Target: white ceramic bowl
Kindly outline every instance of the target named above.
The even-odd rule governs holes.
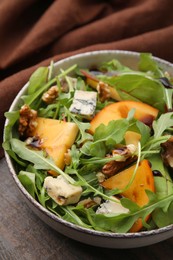
[[[127,233],[123,234],[107,232],[101,232],[87,229],[68,222],[61,219],[46,209],[42,206],[35,200],[31,196],[22,185],[16,175],[11,158],[5,153],[6,160],[14,181],[18,187],[25,200],[28,205],[38,217],[54,229],[66,236],[81,242],[95,246],[111,248],[132,248],[145,246],[160,242],[169,238],[173,236],[173,224],[166,227],[155,230],[135,233]],[[137,63],[139,59],[139,53],[126,51],[109,51],[99,51],[89,52],[73,56],[59,61],[55,63],[55,68],[57,72],[60,68],[65,69],[76,63],[82,67],[89,67],[100,63],[106,61],[116,58],[125,65],[130,67],[134,69],[137,68]],[[164,70],[169,72],[173,76],[173,64],[158,58],[154,58]],[[13,102],[9,110],[12,111],[16,109],[21,96],[25,93],[28,85],[27,83],[21,90],[16,97]],[[9,122],[6,120],[6,124]]]

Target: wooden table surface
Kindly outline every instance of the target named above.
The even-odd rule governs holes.
[[[25,203],[18,188],[9,172],[5,159],[3,158],[0,162],[0,230],[0,260],[40,260],[44,259],[73,260],[83,260],[88,259],[92,260],[97,259],[134,259],[164,259],[166,260],[173,259],[173,238],[167,240],[150,246],[134,249],[110,249],[100,248],[82,244],[66,237],[53,230],[38,218]]]

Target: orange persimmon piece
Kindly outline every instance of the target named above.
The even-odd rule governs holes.
[[[125,118],[127,117],[130,110],[134,108],[135,109],[134,118],[135,118],[148,125],[151,125],[154,119],[157,117],[158,113],[158,109],[155,108],[147,104],[140,102],[128,100],[124,100],[126,101],[120,101],[109,105],[105,107],[95,115],[95,117],[90,121],[91,126],[89,131],[93,134],[94,133],[96,128],[101,124],[108,125],[109,121]]]
[[[128,189],[122,192],[121,195],[128,198],[133,201],[141,207],[147,204],[149,200],[145,190],[155,191],[154,182],[154,178],[149,162],[145,159],[140,162],[135,177],[132,183]],[[105,189],[109,189],[109,190],[117,188],[121,190],[125,188],[129,182],[132,177],[133,174],[136,166],[136,164],[126,169],[111,177],[102,183],[102,185]],[[135,232],[139,231],[142,227],[142,223],[141,219],[138,219],[132,227],[130,231]],[[148,216],[147,216],[146,220],[150,217]]]
[[[67,151],[73,144],[75,140],[78,133],[78,128],[76,124],[72,122],[66,122],[54,119],[37,117],[36,121],[37,123],[37,127],[33,130],[32,135],[33,136],[38,136],[41,140],[41,148],[46,151],[48,155],[52,158],[57,166],[61,169],[63,169],[65,165],[64,158],[65,154]],[[57,173],[53,171],[48,171],[53,175],[57,175]]]

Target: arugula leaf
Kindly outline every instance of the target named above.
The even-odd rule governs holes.
[[[167,225],[173,224],[172,218],[173,214],[173,202],[171,202],[169,206],[167,211],[165,213],[163,209],[157,208],[155,210],[152,214],[152,217],[157,226],[157,227],[161,228],[162,227],[169,226]]]
[[[41,107],[38,111],[38,115],[41,117],[48,118],[53,118],[53,117],[55,113],[56,107],[57,109],[57,105],[56,103],[54,104],[50,104],[46,107],[45,108]]]
[[[43,179],[42,177],[43,177],[40,171],[39,174],[35,168],[30,165],[26,170],[29,170],[27,171],[20,171],[18,175],[18,177],[20,181],[25,188],[33,198],[38,199],[39,202],[45,207],[46,207],[46,201],[50,200],[49,199],[49,196],[46,194],[45,189],[43,186],[43,182],[45,177],[45,175]],[[31,171],[31,172],[29,171],[30,169]]]
[[[169,89],[165,88],[165,101],[167,106],[167,110],[170,111],[173,109],[173,103],[172,105],[173,95],[173,89]]]
[[[101,66],[99,68],[100,71],[105,71],[105,70],[109,72],[113,72],[115,71],[120,73],[132,71],[129,67],[125,66],[117,60],[115,59],[112,60],[107,62],[103,62]]]
[[[142,148],[144,144],[145,145],[148,140],[149,142],[150,136],[151,128],[145,124],[140,121],[137,120],[133,118],[129,118],[128,121],[129,119],[129,126],[128,131],[131,131],[139,133],[141,135],[140,144],[141,142],[141,146]]]
[[[97,214],[92,212],[92,219],[95,224],[94,228],[99,230],[100,228],[109,231],[121,233],[125,233],[128,232],[137,219],[141,218],[146,228],[150,228],[148,224],[145,221],[146,216],[150,214],[156,209],[158,208],[163,209],[167,203],[169,206],[173,201],[173,194],[170,195],[159,200],[158,199],[156,195],[152,192],[150,191],[146,191],[149,198],[149,203],[146,205],[142,207],[137,206],[135,203],[126,198],[121,199],[121,204],[125,207],[129,209],[129,213],[125,213],[117,215],[109,214]],[[171,217],[169,224],[173,224],[173,220]],[[172,205],[171,207],[171,214],[172,212]]]
[[[17,139],[12,139],[11,141],[11,145],[14,152],[21,158],[25,160],[33,163],[35,168],[37,169],[52,170],[53,170],[60,174],[72,184],[74,183],[74,180],[69,176],[63,172],[60,168],[56,166],[53,160],[49,157],[44,157],[44,152],[42,151],[38,151],[31,149],[28,148],[25,142],[23,142]]]
[[[155,170],[159,171],[166,181],[171,181],[172,183],[172,180],[169,174],[168,168],[164,165],[163,161],[160,154],[153,154],[155,155],[151,155],[149,158],[149,159],[151,163],[153,172]],[[157,178],[159,176],[155,177],[155,181]],[[156,194],[157,192],[157,186],[156,188]],[[168,193],[164,194],[167,195],[167,194]]]
[[[158,138],[159,137],[163,134],[166,129],[173,126],[173,112],[167,112],[169,113],[162,114],[158,119],[158,120],[153,121],[154,138]]]
[[[78,216],[81,216],[84,212],[84,210],[82,206],[73,207],[71,206],[67,206],[63,208],[63,209],[65,213],[65,215],[63,217],[64,220],[68,221],[83,227],[88,228],[89,228],[90,230],[91,226],[82,221],[82,218]],[[77,213],[77,214],[75,213],[76,211]],[[86,218],[85,219],[86,221]]]
[[[169,113],[162,114],[157,120],[153,121],[153,127],[154,133],[148,141],[148,142],[145,143],[142,148],[142,152],[147,154],[148,151],[148,154],[156,149],[157,149],[156,153],[159,153],[161,149],[161,148],[160,144],[167,141],[171,136],[172,135],[166,134],[164,136],[164,132],[168,129],[173,126],[173,112],[169,112]]]
[[[72,66],[65,71],[62,72],[57,76],[45,84],[43,85],[33,93],[32,94],[28,93],[29,94],[22,97],[20,98],[24,100],[25,104],[30,105],[32,105],[34,101],[36,101],[44,91],[46,91],[51,85],[56,83],[57,82],[57,78],[60,79],[62,78],[75,69],[77,65],[74,65]]]
[[[79,141],[78,139],[77,144],[81,144],[88,140],[92,140],[93,138],[91,134],[87,133],[87,131],[90,127],[90,123],[85,123],[78,120],[73,114],[69,112],[67,108],[65,108],[65,111],[66,113],[73,121],[78,127],[80,132],[80,136],[81,134]]]
[[[127,130],[129,126],[129,123],[127,119],[122,119],[118,120],[113,120],[107,125],[102,124],[98,127],[97,127],[95,132],[94,135],[94,141],[90,146],[90,152],[92,156],[104,157],[108,149],[110,150],[111,149],[117,144],[121,143],[124,138],[124,135]],[[121,132],[120,130],[121,128]]]

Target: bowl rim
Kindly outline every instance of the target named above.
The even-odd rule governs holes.
[[[90,235],[115,238],[128,238],[147,237],[155,235],[169,231],[173,231],[173,224],[160,228],[152,230],[136,232],[132,233],[118,233],[98,231],[96,230],[85,228],[69,222],[60,218],[44,207],[37,201],[31,196],[21,183],[18,178],[13,166],[12,160],[6,151],[4,151],[6,161],[11,174],[15,182],[19,189],[26,198],[32,204],[42,213],[46,214],[46,216],[51,218],[53,220],[65,226],[81,232],[90,234]],[[141,52],[121,50],[98,50],[96,51],[90,51],[84,52],[70,56],[55,62],[54,65],[59,66],[65,62],[67,61],[74,60],[77,58],[81,58],[86,57],[93,55],[108,54],[108,53],[113,54],[118,54],[129,55],[139,57],[139,56]],[[27,88],[29,83],[27,82],[21,89],[16,96],[13,101],[8,111],[9,112],[13,111],[16,105],[17,101],[21,96],[23,93]],[[163,64],[173,69],[173,64],[170,62],[155,56],[152,56],[158,63]],[[8,123],[9,119],[6,119],[5,122],[4,128]]]

